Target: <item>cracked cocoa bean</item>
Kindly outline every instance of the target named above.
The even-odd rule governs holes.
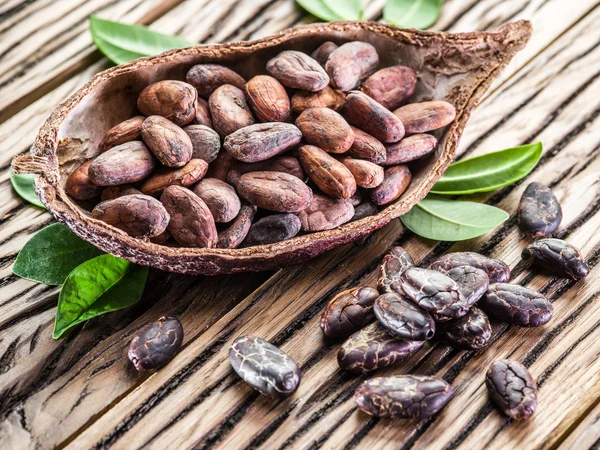
[[[267,62],[266,69],[268,73],[279,81],[286,87],[308,91],[315,92],[322,90],[329,84],[329,77],[323,68],[311,57],[301,52],[291,50],[284,51]]]
[[[356,41],[345,43],[330,53],[325,64],[325,69],[329,75],[334,86],[339,89],[346,92],[356,88],[362,80],[373,73],[377,68],[379,64],[379,57],[377,51],[374,46],[365,42]]]
[[[401,280],[400,276],[407,268],[414,266],[414,263],[412,258],[404,248],[397,246],[393,246],[385,255],[379,267],[378,286],[379,292],[384,293],[393,292],[402,294]]]
[[[103,152],[117,145],[132,141],[141,139],[141,126],[146,117],[142,116],[135,116],[116,125],[107,131],[99,145],[100,152]]]
[[[89,168],[94,160],[89,160],[78,167],[67,179],[65,186],[66,192],[72,197],[77,200],[88,200],[98,196],[102,191],[102,187],[97,185],[90,180],[89,175]]]
[[[248,81],[245,87],[246,95],[252,109],[259,120],[263,122],[288,122],[291,115],[291,106],[289,97],[283,85],[274,78],[266,75],[257,75]]]
[[[413,95],[417,82],[417,78],[414,70],[409,67],[400,65],[396,65],[379,70],[367,78],[363,83],[361,89],[362,91],[389,110],[393,110],[397,108],[405,102]]]
[[[295,214],[287,213],[285,214],[276,214],[265,217],[255,222],[251,227],[246,238],[242,243],[241,247],[247,247],[270,244],[287,240],[297,235],[301,228],[301,221]]]
[[[295,121],[296,125],[302,133],[303,139],[309,144],[316,146],[329,153],[345,153],[352,146],[354,139],[354,135],[349,125],[339,113],[327,108],[311,108],[303,111]]]
[[[437,139],[431,135],[427,134],[416,134],[404,138],[396,143],[386,145],[386,160],[381,164],[386,166],[407,163],[418,159],[432,152],[437,145]]]
[[[142,192],[130,185],[121,185],[117,186],[110,186],[103,189],[101,197],[101,201],[111,200],[127,195],[131,195],[136,194],[143,195]]]
[[[304,171],[298,159],[291,156],[280,156],[254,163],[237,163],[229,172],[227,179],[231,184],[236,185],[242,175],[251,172],[269,171],[274,172],[281,172],[298,177],[301,181],[305,179]]]
[[[213,124],[210,112],[208,103],[205,99],[198,97],[195,107],[196,111],[195,119],[195,123],[199,125],[203,125],[212,129],[213,128]]]
[[[560,277],[569,278],[576,281],[585,278],[589,272],[589,267],[585,260],[577,248],[563,240],[552,238],[541,239],[530,245],[522,251],[522,259],[527,260],[532,259],[533,263],[542,267],[548,269]]]
[[[246,204],[241,206],[239,214],[227,229],[219,233],[218,236],[217,248],[230,248],[228,249],[238,248],[247,236],[257,210],[256,206]]]
[[[509,417],[516,420],[524,420],[530,418],[534,413],[537,406],[537,387],[535,381],[527,368],[515,360],[501,359],[494,362],[490,367],[486,375],[486,384],[490,397],[503,413]]]
[[[210,96],[208,100],[213,127],[221,137],[225,137],[240,129],[255,123],[255,118],[247,102],[244,91],[237,87],[229,84],[225,84],[217,88]]]
[[[383,143],[392,143],[400,141],[404,137],[405,131],[402,121],[395,115],[367,95],[359,91],[351,91],[346,97],[343,112],[344,116],[350,124],[357,127],[374,137]]]
[[[303,231],[308,231],[313,232],[317,231],[330,230],[350,221],[354,214],[354,208],[349,200],[343,199],[335,199],[330,197],[317,194],[313,194],[312,200],[309,206],[297,214],[301,221]]]
[[[188,125],[183,129],[190,138],[192,145],[192,159],[201,159],[209,163],[215,161],[221,147],[221,142],[218,133],[207,126],[203,125]]]
[[[238,130],[226,137],[224,143],[224,149],[236,159],[243,162],[251,163],[265,160],[284,152],[298,145],[302,138],[302,133],[294,124],[271,122],[251,125]]]
[[[354,141],[352,146],[348,151],[348,155],[369,161],[376,164],[383,164],[386,160],[386,147],[378,140],[372,136],[355,127],[351,126],[354,136]]]
[[[431,268],[435,270],[439,270],[445,272],[455,267],[466,265],[478,268],[486,272],[490,283],[504,283],[509,281],[510,277],[510,269],[507,264],[500,260],[486,257],[480,254],[473,252],[453,252],[442,256],[432,263]]]
[[[406,134],[426,133],[443,127],[451,123],[454,119],[456,114],[455,107],[450,103],[443,101],[429,101],[410,104],[400,107],[393,112],[403,123]]]
[[[192,66],[186,75],[186,81],[196,89],[200,97],[208,98],[218,88],[223,85],[232,85],[240,89],[244,87],[246,80],[234,71],[224,66],[216,64],[199,64]]]
[[[386,293],[378,297],[374,305],[374,312],[380,324],[387,329],[394,335],[400,338],[413,341],[424,341],[433,337],[435,332],[435,324],[431,315],[427,312],[397,293]]]
[[[320,322],[320,326],[326,337],[333,339],[345,338],[357,331],[373,320],[373,314],[372,310],[373,304],[379,295],[378,291],[369,287],[356,287],[339,293],[330,301],[321,315]]]
[[[228,184],[220,180],[213,178],[205,178],[194,187],[193,192],[201,198],[206,204],[210,210],[216,223],[226,223],[232,221],[239,214],[241,207],[241,202],[234,188]]]
[[[497,283],[489,286],[488,290],[477,305],[489,315],[497,319],[511,324],[528,327],[536,327],[544,325],[552,318],[553,312],[552,304],[540,293],[531,289],[519,285],[504,283]]]
[[[161,116],[154,115],[149,117],[143,122],[141,131],[143,140],[161,163],[168,167],[182,167],[191,160],[193,152],[193,146],[190,138],[186,132],[174,123]]]
[[[338,45],[330,41],[327,41],[322,44],[316,49],[312,52],[311,57],[317,61],[320,65],[324,67],[331,53],[337,49]]]
[[[412,176],[408,167],[404,165],[399,165],[395,166],[389,167],[384,170],[384,178],[378,187],[371,191],[371,199],[376,205],[380,206],[388,204],[399,198],[405,191],[410,183]]]
[[[146,116],[161,116],[179,126],[181,126],[191,122],[196,116],[195,106],[197,97],[197,90],[191,85],[182,81],[172,80],[164,80],[152,84],[146,87],[140,94],[137,101],[138,109]]]
[[[353,176],[356,182],[356,185],[363,188],[375,188],[383,182],[384,176],[384,169],[380,166],[366,160],[356,159],[344,156],[339,158],[339,161],[346,166]]]
[[[132,141],[114,147],[96,157],[88,168],[88,175],[91,182],[99,186],[113,186],[137,182],[146,178],[154,169],[156,165],[156,160],[151,152],[142,141]]]
[[[464,300],[464,304],[469,308],[479,300],[487,292],[489,285],[489,279],[487,275],[483,270],[470,266],[464,265],[466,266],[459,266],[446,271],[440,271],[456,282]]]
[[[141,192],[147,195],[155,196],[160,195],[165,188],[172,185],[175,185],[187,187],[197,182],[206,174],[208,167],[208,163],[201,159],[191,159],[185,166],[176,169],[164,168],[158,170],[142,183],[140,187]]]
[[[239,194],[252,204],[264,209],[277,212],[298,212],[304,210],[310,205],[313,196],[312,191],[309,187],[296,177],[282,172],[273,172],[264,171],[260,172],[252,172],[242,175],[237,183],[237,189]]]
[[[562,210],[558,201],[550,188],[543,184],[538,182],[532,182],[526,188],[521,198],[518,210],[518,225],[522,232],[535,239],[550,236],[558,227],[562,219]]]
[[[156,369],[165,365],[176,355],[180,348],[183,340],[183,328],[179,320],[173,317],[163,316],[156,321],[149,323],[137,332],[131,342],[128,349],[128,357],[138,372],[142,372]]]
[[[472,307],[466,315],[460,318],[439,324],[438,328],[438,332],[442,339],[451,346],[459,349],[478,350],[487,346],[492,334],[492,330],[491,325],[487,316],[482,310],[476,307]]]
[[[297,114],[299,114],[305,110],[311,108],[328,108],[338,112],[341,109],[345,101],[345,95],[342,91],[335,90],[328,86],[327,86],[322,90],[317,92],[303,91],[298,91],[293,94],[291,101],[292,110]]]
[[[298,157],[308,177],[325,193],[338,198],[348,199],[353,196],[357,189],[356,182],[351,172],[341,163],[324,151],[317,147],[309,145],[305,145],[299,148]]]

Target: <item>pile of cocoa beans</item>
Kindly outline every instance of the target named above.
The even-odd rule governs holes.
[[[90,215],[130,234],[160,244],[194,247],[236,248],[279,242],[301,234],[332,229],[350,221],[377,214],[379,208],[399,198],[410,183],[412,173],[406,164],[431,153],[438,142],[429,132],[446,126],[455,118],[455,108],[444,100],[408,104],[418,81],[413,69],[402,65],[380,68],[379,54],[370,43],[356,41],[338,45],[326,41],[310,55],[291,50],[281,52],[267,62],[265,72],[247,80],[229,68],[216,64],[199,64],[189,68],[185,81],[165,80],[146,86],[137,99],[139,114],[109,129],[99,145],[99,155],[78,167],[67,179],[66,192],[79,202],[100,199]]]

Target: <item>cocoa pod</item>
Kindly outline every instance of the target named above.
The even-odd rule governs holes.
[[[312,52],[311,57],[317,61],[320,65],[324,67],[331,53],[337,49],[338,45],[330,41],[327,41],[322,44],[316,49]]]
[[[135,116],[116,125],[107,131],[99,145],[100,152],[103,152],[117,145],[136,140],[140,140],[141,134],[141,126],[146,117],[142,116]]]
[[[157,236],[164,231],[169,223],[170,216],[164,206],[157,200],[152,197],[134,194],[120,197],[113,200],[104,201],[95,206],[91,214],[93,218],[101,220],[111,225],[124,231],[130,235],[136,237],[150,237]]]
[[[302,133],[295,125],[286,123],[274,122],[251,125],[238,130],[226,137],[223,145],[224,149],[236,159],[243,162],[252,162],[263,161],[288,150],[298,145],[302,138]]]
[[[228,174],[233,167],[239,162],[234,158],[226,151],[220,151],[217,156],[215,160],[210,164],[206,176],[208,178],[216,178],[226,182],[228,181]]]
[[[367,95],[359,91],[352,91],[347,96],[343,112],[345,117],[349,123],[364,131],[384,143],[391,143],[400,141],[404,137],[405,131],[403,124],[399,118]]]
[[[560,204],[549,187],[539,182],[532,182],[527,187],[523,193],[519,204],[518,213],[518,223],[519,227],[523,233],[535,239],[547,237],[551,235],[558,227],[562,219],[562,210]]]
[[[257,210],[256,206],[245,204],[241,206],[239,214],[227,229],[219,233],[218,236],[217,248],[226,248],[231,249],[239,247],[248,234]]]
[[[216,64],[199,64],[192,66],[186,75],[186,81],[196,89],[200,97],[208,98],[218,88],[223,85],[232,85],[240,89],[244,87],[246,80],[234,71],[224,66]]]
[[[242,175],[237,184],[237,189],[239,194],[252,204],[264,209],[277,212],[298,212],[307,208],[311,202],[313,196],[312,191],[309,187],[296,177],[285,173],[263,171],[261,172],[253,172]]]
[[[295,176],[301,180],[305,180],[305,175],[301,165],[297,158],[290,156],[280,156],[254,163],[237,163],[229,172],[227,179],[231,184],[236,185],[241,175],[251,172],[263,171],[282,172]]]
[[[348,155],[369,161],[376,164],[383,164],[386,160],[386,147],[378,140],[372,136],[353,126],[351,126],[354,136],[354,141],[352,147],[348,150]]]
[[[372,216],[377,214],[378,210],[377,206],[370,202],[366,202],[354,207],[354,215],[350,221],[351,222],[362,219],[366,217]]]
[[[338,160],[347,167],[352,174],[356,182],[357,186],[364,188],[374,188],[378,186],[383,182],[384,176],[384,169],[378,165],[368,161],[346,157],[342,157]]]
[[[207,205],[198,196],[188,189],[180,186],[169,186],[164,191],[160,200],[171,217],[168,228],[168,230],[176,241],[182,246],[193,247],[211,248],[216,246],[218,238],[215,222]]]
[[[255,119],[251,110],[248,104],[243,90],[232,85],[226,84],[216,89],[208,99],[210,113],[212,119],[213,127],[222,138],[244,127],[251,125],[255,123]]]
[[[249,247],[259,245],[265,245],[283,241],[290,239],[296,235],[300,231],[301,225],[300,219],[294,214],[288,213],[283,214],[276,214],[265,217],[255,222],[251,227],[246,238],[242,243],[241,247]]]
[[[140,189],[144,194],[154,196],[160,195],[165,188],[172,185],[175,185],[187,187],[197,182],[206,174],[208,167],[208,163],[201,159],[191,159],[185,166],[176,169],[162,168],[158,170],[142,183]]]
[[[188,125],[183,129],[189,137],[192,144],[192,159],[201,159],[209,163],[213,162],[216,159],[221,147],[220,137],[216,132],[207,126],[203,125]]]
[[[223,181],[213,178],[205,178],[194,187],[193,192],[201,198],[206,203],[212,214],[215,222],[222,223],[227,223],[234,219],[239,213],[241,206],[240,200],[233,187]]]
[[[295,123],[301,132],[303,138],[307,143],[318,147],[327,152],[334,153],[345,153],[352,146],[354,139],[354,135],[349,125],[339,113],[327,108],[310,108],[302,112],[296,120]]]
[[[377,68],[379,64],[379,57],[374,46],[365,42],[356,41],[343,44],[332,52],[329,56],[325,65],[325,68],[330,77],[333,86],[341,90],[346,92],[356,88],[359,84],[361,80],[373,73]]]
[[[372,288],[359,286],[354,288],[343,291],[334,296],[322,313],[320,319],[320,326],[325,336],[332,339],[345,338],[359,330],[373,320],[373,304],[379,295],[378,291]]]
[[[393,110],[397,108],[412,96],[416,87],[417,79],[414,70],[409,67],[400,65],[396,65],[379,70],[367,78],[363,83],[361,89],[365,94],[369,96],[389,110]]]
[[[345,94],[339,90],[335,90],[328,86],[327,86],[322,90],[317,92],[303,91],[298,91],[294,93],[291,99],[291,106],[293,111],[298,114],[309,108],[328,108],[338,112],[341,109],[345,101]]]
[[[394,113],[402,122],[404,126],[406,134],[411,134],[424,133],[441,128],[451,123],[454,119],[456,114],[455,107],[450,103],[443,101],[430,101],[410,104],[397,108]]]
[[[404,138],[398,142],[386,145],[386,160],[382,165],[388,166],[407,163],[418,159],[428,154],[434,150],[437,145],[437,140],[434,136],[427,134],[416,134]]]
[[[324,89],[329,83],[329,77],[319,63],[309,56],[301,52],[290,50],[284,51],[267,62],[266,69],[268,73],[282,83],[286,87],[314,92]]]
[[[126,195],[131,195],[136,194],[143,195],[142,192],[130,185],[120,185],[116,186],[110,186],[103,189],[101,196],[102,201],[112,200]]]
[[[154,115],[147,118],[142,125],[142,136],[146,144],[162,164],[168,167],[181,167],[188,163],[192,157],[193,147],[191,140],[187,133],[177,125],[163,117]]]
[[[245,87],[246,96],[251,107],[258,119],[263,122],[288,122],[291,114],[291,107],[290,100],[286,91],[282,84],[274,78],[266,75],[257,75],[248,81]]]
[[[317,194],[313,194],[312,200],[309,206],[297,214],[301,221],[303,231],[320,231],[333,229],[351,220],[354,214],[354,208],[349,200],[341,199],[334,199],[330,197]]]
[[[199,125],[203,125],[208,127],[212,129],[213,125],[208,103],[205,99],[198,97],[195,107],[196,110],[195,123]]]
[[[311,145],[304,145],[299,150],[299,159],[308,177],[325,193],[334,197],[348,199],[353,196],[356,191],[356,182],[351,172],[341,163],[319,148]]]
[[[91,181],[98,186],[111,186],[137,182],[147,177],[154,169],[156,165],[156,160],[151,152],[142,141],[131,141],[114,147],[95,158],[88,169],[88,174]]]
[[[197,92],[195,88],[189,84],[181,81],[173,80],[164,80],[152,84],[146,87],[140,94],[137,101],[138,109],[146,116],[150,116],[155,115],[163,117],[177,125],[181,126],[193,121],[196,115],[195,107],[197,96]]]
[[[88,160],[77,168],[67,179],[65,186],[66,192],[72,197],[77,200],[88,200],[100,195],[102,188],[94,183],[90,180],[88,171],[90,166],[94,160]]]
[[[391,203],[402,195],[408,186],[411,180],[411,173],[407,166],[403,165],[399,165],[389,167],[384,170],[384,180],[378,187],[371,191],[371,198],[374,203],[379,206],[385,205]]]

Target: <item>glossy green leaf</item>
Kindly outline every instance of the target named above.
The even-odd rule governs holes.
[[[13,267],[13,273],[23,278],[46,284],[57,285],[63,284],[70,272],[80,264],[103,253],[102,251],[80,238],[62,224],[56,223],[41,230],[30,239],[19,253]]]
[[[415,234],[429,239],[447,241],[458,241],[473,238],[490,232],[507,219],[510,215],[502,210],[492,206],[480,203],[433,197],[427,197],[417,204],[407,213],[401,217],[403,224]]]
[[[434,186],[430,193],[449,195],[461,195],[491,191],[516,182],[530,173],[537,164],[542,154],[542,142],[521,146],[479,156],[454,163],[450,165],[440,180]]]
[[[323,3],[336,15],[340,17],[345,20],[362,20],[364,17],[364,8],[362,0],[323,0]]]
[[[61,337],[65,331],[76,325],[99,315],[125,308],[134,304],[140,299],[143,293],[149,271],[147,267],[138,266],[128,261],[105,254],[82,263],[71,272],[65,281],[59,296],[58,307],[56,313],[53,336],[56,340]]]
[[[296,0],[299,5],[308,12],[318,18],[322,20],[330,22],[335,21],[343,20],[343,17],[339,16],[326,4],[324,0]]]
[[[22,198],[28,202],[34,205],[45,209],[45,207],[41,201],[36,194],[34,188],[34,182],[35,176],[28,174],[14,174],[11,169],[10,173],[10,177],[11,183],[16,193]]]
[[[155,32],[146,27],[138,25],[132,25],[101,19],[93,15],[90,18],[90,29],[93,41],[101,52],[116,64],[121,64],[140,57],[155,55],[171,49],[191,46],[195,44],[180,37]]]
[[[405,28],[410,28],[425,29],[433,25],[438,19],[443,2],[443,0],[388,0],[383,9],[383,18],[389,23]]]

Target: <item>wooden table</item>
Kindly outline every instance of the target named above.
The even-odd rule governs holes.
[[[539,165],[524,182],[480,198],[511,213],[511,219],[489,235],[463,243],[428,242],[413,236],[397,220],[357,245],[347,246],[307,264],[274,272],[207,278],[152,272],[144,299],[134,307],[93,320],[58,342],[51,338],[58,289],[17,278],[10,270],[18,251],[33,234],[53,221],[48,213],[22,202],[11,190],[8,171],[12,156],[26,152],[43,121],[58,103],[108,63],[92,46],[86,17],[92,12],[117,20],[150,24],[154,29],[206,43],[258,38],[305,21],[292,0],[5,0],[0,5],[0,244],[0,449],[43,448],[251,448],[470,449],[597,448],[600,444],[600,276],[598,234],[600,230],[600,6],[599,0],[447,0],[435,30],[465,31],[489,29],[522,17],[533,21],[534,33],[528,47],[515,58],[474,113],[462,139],[459,154],[469,156],[541,140],[545,149]],[[352,392],[361,380],[338,371],[335,347],[323,343],[317,316],[331,297],[340,290],[360,284],[373,285],[381,256],[393,244],[405,246],[419,264],[427,264],[446,251],[472,250],[503,259],[513,267],[515,281],[544,292],[554,303],[555,315],[549,325],[536,329],[496,326],[492,345],[484,352],[460,351],[436,344],[428,345],[408,361],[378,374],[422,373],[440,375],[453,384],[457,397],[436,417],[421,422],[376,420],[355,410]],[[563,206],[564,218],[558,236],[581,248],[592,269],[586,280],[577,283],[532,272],[519,259],[524,243],[516,226],[515,209],[524,187],[534,179],[550,184]],[[303,380],[297,394],[285,401],[274,401],[260,396],[233,375],[226,357],[231,340],[241,334],[258,335],[279,345],[302,366]],[[540,401],[535,417],[524,423],[510,422],[488,403],[483,374],[492,361],[502,356],[521,360],[539,381]],[[135,373],[125,354],[131,336],[143,324],[164,314],[179,316],[185,329],[185,344],[172,363],[150,376]],[[368,2],[367,18],[380,19],[384,0]]]

